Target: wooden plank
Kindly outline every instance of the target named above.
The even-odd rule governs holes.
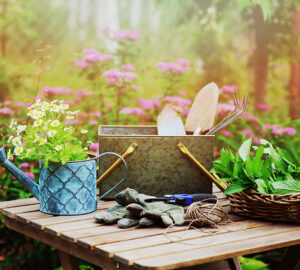
[[[84,228],[89,230],[90,228],[100,226],[102,225],[98,223],[97,224],[94,218],[90,218],[88,219],[77,221],[73,221],[69,223],[63,223],[45,226],[45,232],[53,235],[60,236],[62,232],[73,232],[75,229],[77,233],[77,231]]]
[[[44,218],[48,218],[52,216],[53,215],[46,214],[40,211],[34,211],[36,212],[31,212],[16,214],[15,219],[20,222],[29,224],[32,220]]]
[[[39,204],[31,204],[33,205],[28,205],[24,206],[14,207],[2,209],[2,214],[7,216],[11,218],[15,218],[16,214],[29,212],[33,212],[39,210],[40,206]]]
[[[178,253],[138,260],[134,262],[134,267],[138,269],[147,269],[164,270],[190,266],[198,264],[235,257],[242,255],[260,252],[272,249],[299,244],[300,242],[300,226],[288,229],[280,233],[261,235],[263,236],[252,238],[250,234],[249,237],[246,241],[232,241],[222,244],[207,246],[200,248],[195,248],[192,250],[185,251]],[[214,239],[210,240],[214,242]]]
[[[116,225],[104,225],[98,224],[98,226],[96,227],[83,229],[69,232],[65,232],[61,234],[61,238],[67,241],[75,243],[80,239],[87,237],[95,236],[99,237],[100,235],[102,236],[109,233],[109,234],[127,231],[134,230],[135,230],[135,228],[121,229]]]
[[[100,204],[98,204],[98,207],[96,211],[92,213],[83,215],[65,216],[55,216],[47,218],[36,219],[34,220],[30,223],[32,226],[41,230],[44,230],[46,226],[55,224],[72,222],[73,221],[85,220],[86,219],[93,218],[95,213],[105,210],[110,207],[114,205],[115,204],[114,200],[109,202],[104,202]]]
[[[35,198],[29,198],[27,199],[20,199],[8,201],[1,201],[0,204],[0,212],[2,212],[2,209],[7,208],[21,206],[29,205],[34,204],[39,204],[39,201]]]
[[[198,248],[205,248],[218,245],[221,245],[225,243],[230,243],[236,241],[241,241],[256,237],[274,234],[285,231],[289,231],[293,230],[289,226],[281,228],[275,227],[272,225],[268,225],[266,226],[258,227],[240,231],[229,232],[216,235],[210,235],[203,232],[198,232],[198,236],[194,237],[193,239],[181,241],[181,240],[170,243],[126,251],[116,253],[114,257],[116,260],[125,264],[132,265],[134,261],[154,257],[164,256],[169,254],[172,255],[185,251],[194,250]]]
[[[7,227],[18,232],[23,234],[27,236],[42,242],[64,252],[100,267],[107,269],[114,270],[128,270],[132,269],[132,268],[122,264],[118,263],[113,260],[109,259],[106,257],[99,255],[95,256],[95,253],[87,249],[81,249],[78,245],[65,241],[58,237],[53,237],[53,236],[33,227],[19,222],[4,215],[4,220]]]
[[[95,252],[101,254],[105,255],[109,257],[113,257],[115,253],[125,251],[164,244],[170,243],[173,241],[181,241],[188,240],[192,239],[201,235],[206,236],[210,236],[211,231],[209,228],[205,229],[204,227],[203,231],[196,230],[192,230],[175,232],[168,233],[168,235],[158,235],[135,239],[99,245],[100,246],[95,246]],[[220,226],[220,229],[215,234],[221,234],[232,231],[245,230],[252,228],[258,228],[256,227],[266,226],[272,223],[266,222],[251,220],[244,220]]]
[[[78,245],[79,245],[88,249],[94,250],[95,246],[98,245],[108,243],[118,242],[137,238],[142,238],[147,236],[154,235],[163,234],[166,230],[160,227],[153,227],[151,228],[135,229],[131,230],[127,230],[121,229],[114,233],[88,237],[78,239]],[[186,227],[182,226],[175,226],[169,229],[170,232],[175,231],[181,231],[186,229]]]

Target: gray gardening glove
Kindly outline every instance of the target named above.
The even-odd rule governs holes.
[[[155,198],[154,196],[150,196],[139,193],[133,189],[127,188],[115,196],[117,202],[124,206],[128,205],[126,209],[134,216],[139,216],[144,217],[139,221],[140,225],[148,226],[152,225],[150,221],[161,221],[165,226],[176,225],[180,226],[184,224],[185,220],[183,207],[162,202],[150,202],[148,203],[144,200],[151,198]]]
[[[129,228],[134,226],[138,224],[138,219],[135,219],[131,218],[130,212],[126,210],[126,207],[119,204],[117,204],[112,207],[107,210],[108,211],[96,213],[94,217],[97,222],[108,224],[113,224],[118,222],[118,226],[122,228]]]

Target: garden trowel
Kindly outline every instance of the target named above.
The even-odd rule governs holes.
[[[213,125],[216,112],[217,105],[219,93],[219,89],[217,85],[213,82],[203,87],[199,92],[194,100],[190,111],[187,117],[185,125],[185,131],[193,132],[200,126],[202,131],[211,129]]]
[[[186,135],[186,134],[183,123],[180,117],[173,109],[169,107],[165,107],[162,111],[158,117],[157,122],[158,135],[166,135],[170,136],[175,135],[183,136]]]

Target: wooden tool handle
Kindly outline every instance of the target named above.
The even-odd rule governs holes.
[[[224,183],[217,181],[217,179],[221,179],[216,175],[213,175],[197,160],[189,151],[182,143],[178,143],[177,146],[181,151],[184,154],[188,157],[204,172],[213,182],[223,193],[227,187],[226,186]]]
[[[98,184],[108,176],[121,162],[122,161],[119,157],[118,160],[111,165],[97,180],[96,183]],[[124,159],[136,149],[137,145],[137,143],[132,143],[128,149],[124,152],[122,156]]]

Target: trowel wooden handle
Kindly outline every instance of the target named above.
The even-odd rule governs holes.
[[[98,184],[108,176],[121,162],[122,161],[119,157],[118,160],[114,163],[98,178],[96,182]],[[124,159],[136,149],[137,145],[137,143],[132,143],[128,149],[122,154],[122,156]]]
[[[204,172],[213,182],[223,193],[227,187],[226,186],[223,182],[219,182],[216,180],[220,179],[217,175],[213,174],[213,175],[196,159],[182,143],[178,143],[177,146],[181,151],[184,154],[188,157]]]

